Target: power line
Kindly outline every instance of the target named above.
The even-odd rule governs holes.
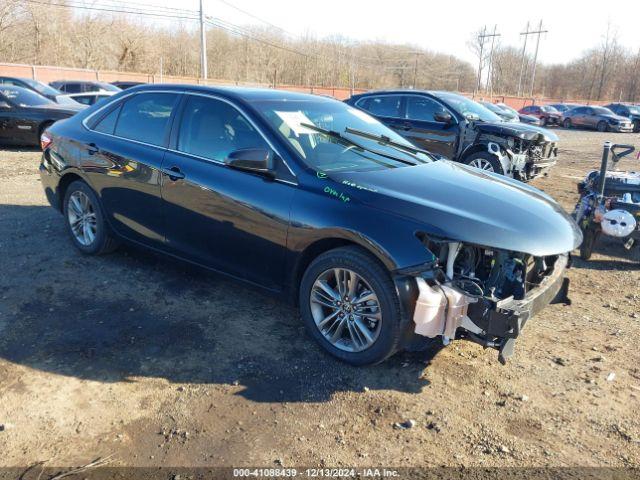
[[[260,17],[245,10],[225,0],[216,0],[221,3],[235,10],[244,14],[249,17],[259,21],[276,29],[290,36],[295,37],[296,35],[273,23]]]
[[[166,13],[162,13],[146,11],[136,11],[112,8],[105,8],[99,7],[73,4],[69,2],[62,4],[48,1],[30,0],[24,0],[25,2],[34,4],[67,8],[74,8],[93,11],[101,11],[115,13],[121,13],[148,16],[174,19],[197,20],[197,17],[174,15]]]

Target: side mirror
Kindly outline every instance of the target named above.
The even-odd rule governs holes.
[[[274,155],[271,150],[264,148],[245,148],[232,151],[225,160],[225,164],[232,168],[272,176],[274,172]]]
[[[453,120],[453,118],[451,114],[445,111],[441,111],[434,114],[434,120],[438,122],[450,124]]]

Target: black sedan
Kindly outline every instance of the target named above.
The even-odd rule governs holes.
[[[31,90],[49,99],[57,102],[57,98],[63,93],[58,90],[40,81],[32,79],[19,77],[0,76],[0,86],[17,86]]]
[[[61,211],[72,243],[84,254],[107,253],[123,239],[243,280],[296,302],[308,331],[326,351],[354,365],[380,362],[417,338],[442,337],[445,342],[461,336],[501,350],[502,361],[511,354],[515,338],[528,318],[547,304],[562,287],[568,253],[581,242],[581,231],[557,203],[541,191],[515,181],[448,161],[436,161],[370,116],[334,99],[266,89],[241,89],[159,85],[135,87],[50,128],[43,134],[44,150],[39,172],[50,204]]]
[[[56,121],[70,117],[85,107],[78,104],[77,107],[72,105],[60,105],[32,91],[16,86],[0,85],[0,144],[23,145],[40,145],[40,136],[45,129]]]

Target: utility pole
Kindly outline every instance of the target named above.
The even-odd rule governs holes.
[[[537,31],[531,33],[537,34],[536,48],[534,56],[533,65],[531,85],[530,92],[530,97],[534,97],[533,96],[535,81],[537,62],[538,53],[539,49],[540,39],[542,33],[547,33],[547,30],[542,30],[543,23],[540,19],[539,27]]]
[[[484,26],[482,32],[478,37],[480,44],[479,60],[477,78],[476,87],[474,93],[474,97],[477,92],[479,92],[481,85],[481,80],[484,45],[486,30],[486,26]]]
[[[414,68],[413,85],[413,89],[416,89],[417,76],[418,64],[418,56],[420,52],[419,51],[415,51],[415,59]]]
[[[482,67],[484,56],[484,46],[486,38],[492,38],[492,42],[490,58],[490,63],[492,59],[494,47],[494,43],[495,37],[501,36],[497,32],[496,34],[497,26],[494,26],[494,30],[493,34],[486,33],[486,26],[484,26],[482,32],[478,37],[480,41],[479,63],[478,70],[478,76],[477,81],[476,90],[474,94],[480,91],[482,83]]]
[[[522,80],[524,71],[527,41],[528,37],[531,33],[529,31],[529,27],[530,23],[527,20],[526,30],[519,35],[524,35],[524,41],[521,58],[521,65],[518,83],[517,91],[517,95],[519,98],[521,94]]]
[[[208,75],[207,70],[207,62],[206,41],[205,18],[203,6],[203,0],[200,0],[199,4],[200,6],[200,20],[201,60],[201,78],[206,80]]]
[[[494,25],[493,35],[491,35],[491,47],[489,60],[488,77],[487,81],[489,85],[490,89],[489,88],[490,99],[493,95],[493,61],[495,38],[501,35],[497,33],[497,25]]]

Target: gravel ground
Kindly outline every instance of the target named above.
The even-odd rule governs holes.
[[[576,260],[570,272],[572,306],[551,305],[527,325],[510,363],[500,366],[496,352],[463,341],[417,354],[399,354],[380,366],[353,369],[328,357],[306,336],[296,310],[248,287],[130,247],[99,258],[82,256],[74,250],[63,228],[62,217],[47,205],[36,173],[40,154],[34,150],[1,150],[0,155],[0,453],[0,466],[24,467],[47,459],[51,465],[79,465],[112,453],[116,465],[139,466],[513,466],[640,466],[640,351],[640,276],[638,252],[625,252],[620,244],[601,242],[591,262]],[[548,177],[534,181],[570,211],[577,199],[575,183],[599,163],[602,141],[637,142],[637,135],[558,130],[562,142],[558,165]],[[393,424],[414,420],[414,427],[402,430]]]

